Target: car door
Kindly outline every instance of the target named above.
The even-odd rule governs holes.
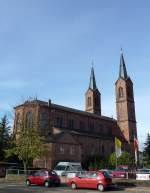
[[[77,175],[76,180],[77,187],[82,188],[86,188],[87,181],[87,177],[86,173],[82,173],[81,171],[81,173]]]
[[[45,171],[41,171],[39,174],[38,180],[38,184],[41,185],[43,185],[45,180],[48,176],[48,173]]]
[[[87,177],[86,180],[86,188],[95,188],[93,189],[97,188],[97,180],[98,182],[97,178],[98,176],[96,172],[90,172]]]
[[[31,183],[33,184],[37,184],[38,186],[39,182],[39,179],[40,171],[38,171],[34,173],[31,177]]]

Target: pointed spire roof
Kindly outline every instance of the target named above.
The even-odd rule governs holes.
[[[89,88],[93,90],[97,89],[96,84],[95,76],[94,72],[93,63],[92,64],[91,72],[90,79]]]
[[[120,78],[127,79],[128,77],[125,63],[123,53],[121,48],[120,64],[119,77]]]

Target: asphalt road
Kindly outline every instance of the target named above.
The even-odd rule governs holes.
[[[38,186],[32,186],[28,187],[25,185],[20,184],[16,184],[0,183],[0,193],[52,193],[56,192],[57,193],[95,193],[99,192],[96,190],[82,189],[72,190],[68,187],[51,187],[47,188]],[[135,188],[121,189],[117,188],[119,189],[107,190],[106,193],[113,193],[145,193],[150,193],[150,189],[148,188]]]

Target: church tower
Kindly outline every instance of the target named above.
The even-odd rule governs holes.
[[[96,114],[101,115],[101,99],[100,101],[101,95],[96,85],[95,75],[94,73],[94,69],[92,66],[91,71],[91,73],[89,87],[86,93],[85,92],[86,105],[85,110],[88,112]]]
[[[128,75],[127,72],[123,54],[121,51],[120,64],[119,77],[115,84],[116,86],[116,103],[117,117],[117,121],[120,128],[125,138],[128,142],[129,143],[133,143],[134,139],[134,137],[137,138],[137,133],[136,122],[135,111],[134,96],[133,89],[133,85],[132,81]]]

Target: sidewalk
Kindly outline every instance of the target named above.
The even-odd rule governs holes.
[[[0,184],[5,183],[9,183],[9,184],[13,183],[20,184],[24,184],[25,183],[24,180],[18,180],[18,181],[15,179],[13,179],[9,180],[11,179],[7,180],[6,178],[0,178]]]
[[[129,192],[136,192],[137,193],[141,192],[144,193],[142,192],[146,193],[144,192],[150,193],[150,188],[148,187],[136,187],[130,188],[124,187],[124,191],[125,190]]]

